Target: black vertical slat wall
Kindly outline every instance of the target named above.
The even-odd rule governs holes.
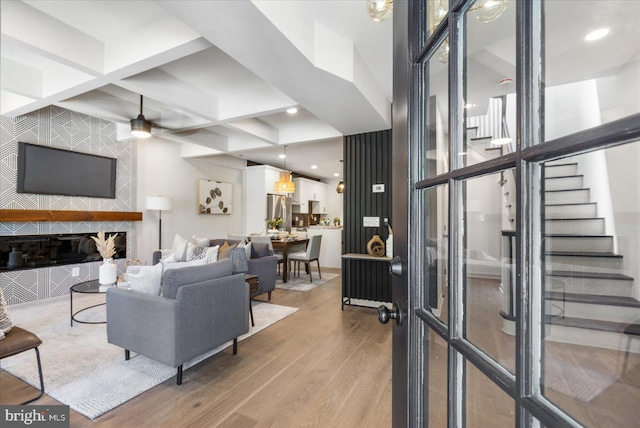
[[[388,230],[384,223],[384,218],[388,218],[393,229],[392,208],[392,130],[384,130],[375,132],[344,136],[344,166],[345,170],[344,213],[344,253],[352,253],[367,254],[367,242],[376,234],[385,242],[388,236]],[[346,285],[350,284],[352,298],[389,302],[391,301],[391,280],[388,270],[388,263],[346,259],[343,272],[343,297],[347,296]],[[380,217],[380,227],[363,227],[363,217]],[[385,184],[384,193],[373,193],[373,184]]]

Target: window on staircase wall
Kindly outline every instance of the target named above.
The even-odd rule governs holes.
[[[473,5],[471,11],[464,14],[464,23],[466,34],[464,41],[465,63],[465,74],[463,95],[465,126],[465,136],[462,149],[464,165],[469,166],[498,157],[513,151],[516,133],[515,124],[516,89],[515,80],[516,67],[515,18],[515,6],[507,7],[498,18],[490,22],[484,22],[479,19]]]
[[[544,140],[548,141],[617,120],[640,112],[640,61],[637,56],[640,49],[640,3],[636,1],[584,1],[577,8],[575,0],[555,0],[544,2],[544,32],[545,36],[544,59],[544,107],[545,111]]]
[[[632,426],[637,423],[637,404],[640,400],[640,250],[640,176],[637,165],[640,154],[640,142],[544,162],[538,165],[543,176],[543,210],[539,219],[544,258],[543,291],[539,296],[541,311],[539,315],[545,328],[540,332],[543,355],[541,390],[544,396],[587,426]]]

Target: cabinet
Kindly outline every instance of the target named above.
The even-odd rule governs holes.
[[[319,261],[322,268],[326,267],[331,268],[341,268],[342,243],[343,237],[343,232],[341,228],[328,228],[315,226],[309,228],[307,231],[307,236],[322,235],[322,239],[320,249]]]
[[[325,183],[298,177],[293,180],[296,185],[296,190],[294,194],[294,199],[300,203],[300,212],[303,213],[326,214],[327,210],[327,184]]]

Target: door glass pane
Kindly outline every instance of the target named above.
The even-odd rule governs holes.
[[[637,426],[640,397],[640,262],[640,176],[637,165],[640,158],[640,142],[629,144],[547,162],[541,166],[544,177],[544,213],[541,230],[545,255],[544,265],[546,272],[540,306],[544,323],[543,336],[543,377],[541,389],[546,397],[586,426]]]
[[[425,342],[428,347],[428,351],[424,354],[428,356],[428,382],[425,382],[425,388],[427,389],[424,393],[427,398],[428,403],[425,415],[430,428],[447,427],[447,355],[447,342],[428,328],[428,341]]]
[[[442,22],[449,9],[449,0],[428,0],[427,3],[426,14],[426,18],[423,27],[425,29],[424,33],[425,39],[422,41],[426,41],[426,37],[429,37],[434,31]]]
[[[606,123],[640,112],[640,61],[638,54],[640,47],[640,1],[591,0],[577,3],[573,0],[554,0],[544,2],[544,56],[545,142]]]
[[[515,2],[506,2],[480,0],[475,2],[465,15],[466,32],[465,43],[465,97],[464,101],[465,123],[465,137],[461,151],[464,155],[462,165],[473,165],[512,152],[515,143],[516,121],[515,70],[516,55],[515,48]]]
[[[513,208],[516,200],[514,171],[510,169],[502,172],[471,179],[464,182],[464,281],[465,313],[465,336],[468,340],[510,371],[515,373],[515,330],[513,318],[508,317],[504,310],[506,302],[510,305],[513,297],[509,290],[511,286],[511,276],[502,274],[509,271],[511,258],[503,243],[514,223],[515,217]]]
[[[470,427],[488,428],[503,427],[515,427],[515,403],[513,399],[488,378],[471,363],[467,361],[465,365],[466,371],[466,421],[465,426]]]
[[[443,185],[424,191],[423,212],[425,239],[423,267],[423,274],[425,279],[424,298],[424,305],[443,322],[448,323],[448,282],[447,278],[448,262],[448,185]]]
[[[432,57],[423,64],[423,83],[425,96],[423,100],[423,128],[425,133],[423,137],[423,151],[425,157],[421,172],[419,175],[420,179],[429,178],[449,171],[448,160],[449,149],[448,108],[449,104],[448,95],[448,58],[449,46],[447,37]]]

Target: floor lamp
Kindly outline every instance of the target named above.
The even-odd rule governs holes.
[[[163,211],[168,211],[172,209],[172,200],[167,197],[158,196],[156,197],[146,197],[146,210],[159,210],[159,249],[162,249],[161,244],[161,224],[162,220],[161,216]]]

